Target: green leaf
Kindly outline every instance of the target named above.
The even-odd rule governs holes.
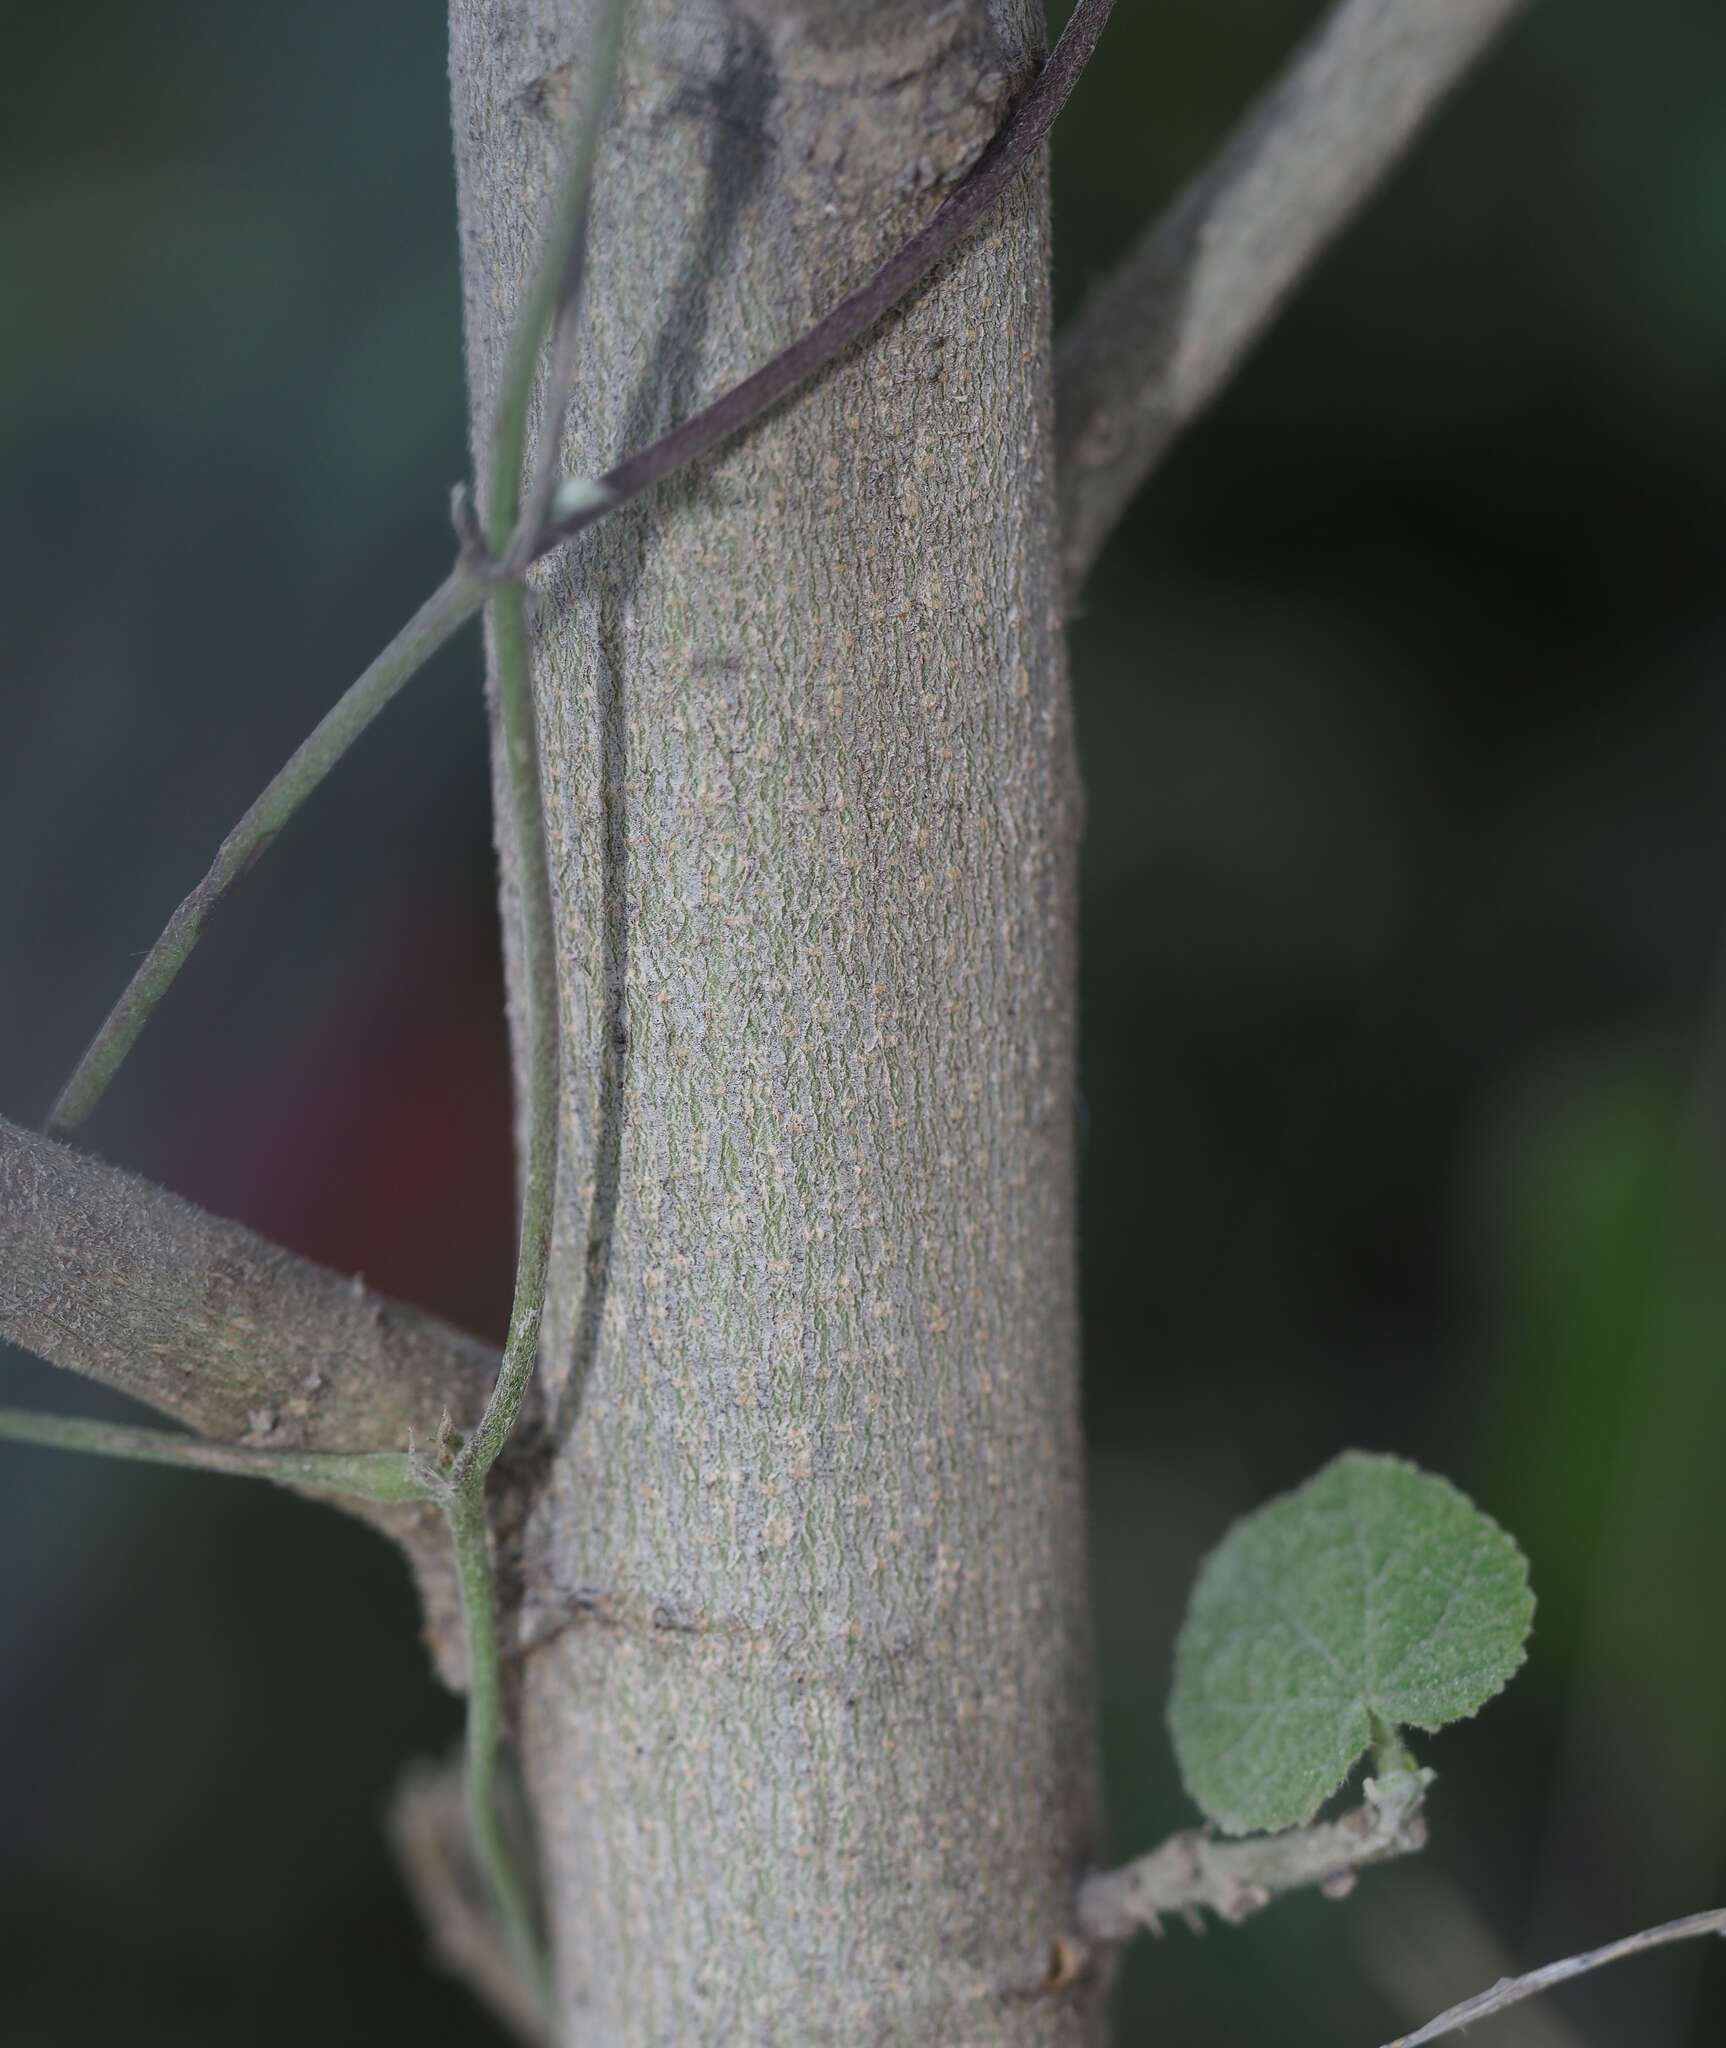
[[[1513,1540],[1451,1484],[1390,1455],[1343,1453],[1303,1486],[1239,1521],[1201,1566],[1177,1645],[1168,1719],[1183,1780],[1202,1811],[1229,1833],[1275,1830],[1305,1823],[1344,1781],[1362,1752],[1404,1725],[1430,1731],[1475,1712],[1518,1669],[1534,1609],[1525,1560]]]

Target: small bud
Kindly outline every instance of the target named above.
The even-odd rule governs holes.
[[[615,494],[609,486],[598,480],[580,477],[565,477],[558,483],[551,501],[550,512],[553,523],[559,523],[588,512],[604,510],[613,503]]]

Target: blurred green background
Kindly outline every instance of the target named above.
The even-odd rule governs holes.
[[[1726,1277],[1719,1186],[1726,1079],[1726,11],[1714,0],[1546,0],[1493,55],[1155,482],[1100,568],[1072,643],[1090,807],[1084,919],[1085,1269],[1097,1608],[1113,1841],[1124,1856],[1188,1819],[1160,1722],[1169,1646],[1193,1563],[1231,1517],[1352,1443],[1399,1450],[1450,1474],[1523,1539],[1541,1601],[1528,1669],[1501,1703],[1425,1748],[1439,1772],[1429,1856],[1369,1878],[1346,1906],[1303,1897],[1240,1930],[1141,1944],[1123,1974],[1122,2048],[1371,2045],[1497,1972],[1494,1940],[1523,1964],[1720,1900],[1725,1876]],[[447,563],[446,486],[466,469],[442,18],[405,0],[8,9],[0,103],[0,619],[0,1110],[33,1122],[138,952],[260,783]],[[497,2039],[462,1993],[429,1974],[375,1824],[398,1764],[449,1742],[459,1717],[423,1668],[406,1581],[383,1546],[330,1513],[231,1482],[120,1470],[8,1447],[0,1452],[0,2032],[3,2048]],[[466,641],[389,714],[221,920],[89,1135],[99,1150],[296,1246],[493,1334],[508,1303],[511,1165],[477,653]],[[1067,306],[1204,155],[1318,11],[1303,0],[1125,4],[1055,148],[1060,291]],[[1726,1969],[1709,1944],[1596,1979],[1483,2042],[1661,2048],[1726,2039]],[[9,1352],[0,1400],[114,1407]]]

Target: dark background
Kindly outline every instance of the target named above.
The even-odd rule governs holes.
[[[1726,11],[1714,0],[1548,0],[1497,51],[1157,480],[1103,562],[1072,643],[1091,812],[1084,913],[1085,1269],[1098,1628],[1114,1845],[1124,1856],[1188,1819],[1160,1721],[1169,1646],[1193,1563],[1232,1517],[1351,1443],[1399,1450],[1450,1474],[1523,1539],[1541,1601],[1528,1669],[1482,1719],[1432,1740],[1434,1847],[1337,1906],[1302,1897],[1241,1930],[1141,1944],[1125,1973],[1122,2045],[1371,2044],[1497,1973],[1494,1938],[1523,1965],[1718,1900],[1726,1886],[1726,1386],[1716,1107],[1726,1079],[1726,102]],[[78,9],[8,7],[0,105],[0,691],[0,1110],[34,1122],[137,955],[247,800],[447,564],[446,488],[466,467],[442,18],[426,5],[96,0]],[[383,1545],[337,1516],[264,1489],[1,1448],[0,1473],[0,2045],[492,2040],[465,1995],[429,1973],[375,1823],[395,1771],[454,1739],[459,1714],[425,1672],[406,1580]],[[387,715],[220,919],[88,1134],[96,1148],[295,1246],[494,1335],[507,1309],[511,1227],[508,1109],[476,649],[466,638]],[[1125,4],[1055,146],[1060,290],[1069,305],[1209,148],[1317,10],[1296,0]],[[1590,1983],[1483,2042],[1649,2048],[1722,2039],[1726,1961],[1696,1945]],[[7,1352],[0,1400],[115,1411],[107,1398]]]

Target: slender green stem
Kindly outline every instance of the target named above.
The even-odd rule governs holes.
[[[282,1485],[312,1486],[378,1502],[397,1503],[427,1498],[427,1489],[414,1478],[405,1453],[326,1453],[248,1448],[146,1427],[127,1426],[29,1411],[0,1409],[0,1438],[129,1460],[266,1479]]]
[[[450,1480],[459,1489],[483,1478],[514,1427],[536,1363],[554,1210],[559,1066],[555,926],[547,855],[524,592],[516,582],[497,586],[490,601],[492,643],[521,910],[522,1002],[526,1039],[527,1141],[515,1291],[503,1362],[484,1415],[455,1461]],[[555,486],[558,448],[573,362],[570,340],[582,283],[592,169],[621,39],[626,0],[603,0],[582,101],[572,126],[565,177],[512,342],[496,410],[487,481],[486,541],[495,558],[532,550]],[[557,323],[536,468],[525,508],[519,501],[534,367],[548,323]]]
[[[595,24],[582,104],[572,124],[564,183],[547,240],[542,278],[550,281],[555,265],[555,306],[550,310],[551,352],[532,474],[519,508],[507,490],[509,480],[493,456],[490,509],[502,515],[507,497],[514,528],[503,557],[510,572],[518,576],[528,565],[543,532],[558,480],[563,425],[575,372],[578,313],[585,276],[588,213],[599,138],[619,56],[627,0],[603,0]],[[513,430],[517,473],[525,440],[526,384],[507,402],[520,402],[522,427]],[[491,537],[492,550],[504,549],[504,536],[500,530]],[[523,312],[530,319],[535,310],[530,304]],[[532,356],[524,366],[531,379]]]
[[[69,1135],[88,1117],[200,937],[207,920],[228,889],[257,858],[361,734],[432,654],[481,608],[486,593],[482,580],[460,563],[339,700],[226,837],[205,877],[178,907],[86,1051],[50,1112],[46,1127],[52,1135]]]
[[[1419,1766],[1403,1741],[1400,1730],[1374,1714],[1369,1716],[1370,1732],[1374,1756],[1374,1772],[1381,1781],[1399,1774],[1404,1775],[1418,1773]]]
[[[502,1364],[482,1419],[455,1457],[446,1507],[457,1559],[469,1665],[466,1759],[467,1806],[476,1848],[505,1931],[549,2015],[553,2001],[550,1971],[501,1823],[497,1800],[502,1690],[485,1519],[485,1478],[514,1426],[536,1366],[554,1213],[558,1139],[559,1052],[555,930],[542,797],[524,592],[517,581],[503,581],[490,598],[491,639],[521,919],[522,1006],[525,1029],[526,1150],[515,1290]],[[558,448],[573,366],[573,325],[581,288],[592,165],[621,35],[624,0],[603,0],[582,106],[573,125],[566,171],[539,267],[519,316],[503,378],[489,457],[485,519],[486,546],[520,574],[539,536],[556,482]],[[556,323],[538,455],[526,505],[520,503],[532,378],[547,327]]]
[[[526,1035],[526,1154],[514,1300],[502,1364],[483,1416],[455,1459],[450,1478],[457,1488],[483,1477],[505,1444],[517,1418],[536,1364],[553,1220],[558,1139],[559,1064],[555,932],[541,800],[523,593],[507,585],[492,597],[492,636],[517,865],[521,917],[522,1003]]]
[[[551,2009],[551,1978],[528,1895],[520,1879],[503,1833],[497,1797],[502,1710],[501,1669],[497,1643],[491,1574],[482,1491],[475,1485],[445,1502],[457,1563],[469,1665],[466,1747],[466,1789],[468,1814],[477,1852],[510,1944],[548,2014]]]
[[[485,522],[487,543],[495,557],[513,554],[527,438],[527,421],[535,368],[549,328],[556,322],[559,340],[567,341],[585,275],[586,231],[593,172],[603,114],[615,70],[627,0],[602,0],[586,65],[585,88],[571,123],[563,179],[547,223],[540,259],[518,315],[496,403],[486,479]],[[559,347],[548,385],[536,473],[522,525],[533,528],[520,537],[527,548],[536,540],[555,481],[556,454],[567,397],[571,363],[567,347]]]

